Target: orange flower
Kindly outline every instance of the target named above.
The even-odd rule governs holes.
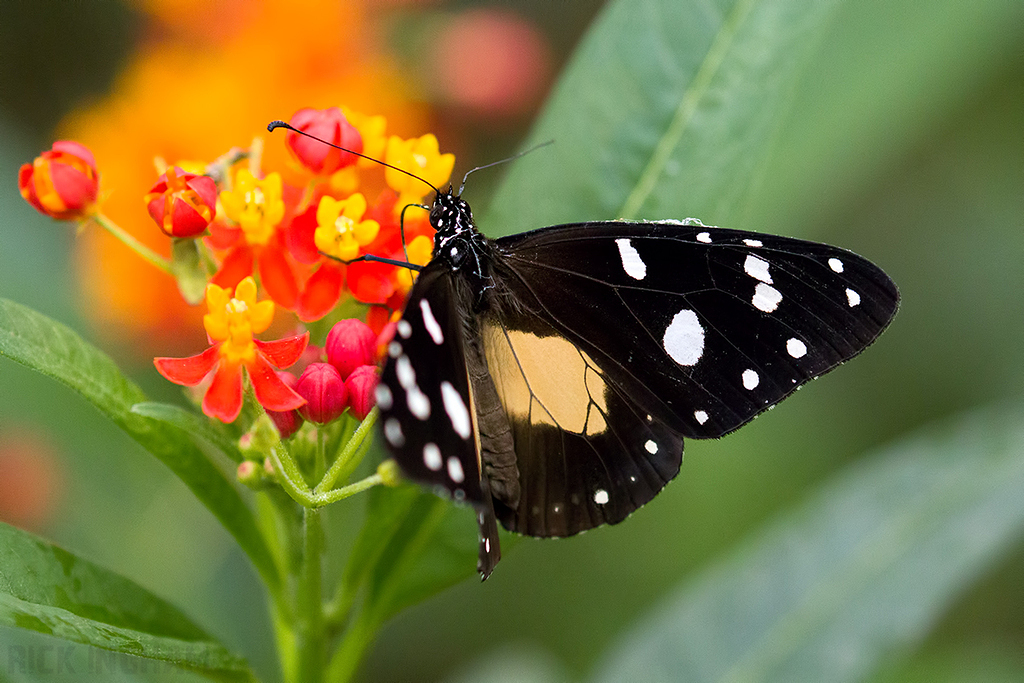
[[[339,92],[353,109],[385,114],[389,128],[404,131],[426,130],[428,108],[421,98],[413,101],[407,77],[379,38],[394,13],[377,12],[371,0],[304,0],[299,11],[291,0],[262,0],[239,7],[237,0],[210,0],[200,3],[177,0],[154,0],[140,4],[147,40],[129,60],[110,95],[74,112],[61,126],[61,134],[85,143],[103,163],[103,185],[115,189],[103,201],[104,214],[148,246],[164,254],[170,253],[166,238],[152,228],[151,218],[139,208],[139,200],[152,186],[154,156],[170,159],[215,159],[233,146],[245,146],[272,121],[305,106],[320,108],[336,105]],[[174,349],[184,355],[182,330],[198,322],[197,311],[179,298],[174,281],[126,252],[123,245],[102,231],[88,231],[76,242],[80,295],[86,314],[101,332],[117,335],[123,344],[151,356]],[[283,135],[266,137],[261,167],[282,172],[285,184],[305,185],[309,176],[290,168]],[[354,117],[350,117],[370,150],[367,131]],[[196,107],[196,93],[202,93],[202,107]],[[311,30],[310,17],[315,17],[316,30]]]
[[[213,371],[214,377],[203,399],[202,409],[205,414],[225,422],[232,422],[239,416],[243,402],[243,368],[246,370],[257,400],[265,409],[275,411],[290,411],[306,403],[304,399],[282,381],[272,368],[286,368],[298,360],[308,344],[308,333],[272,342],[264,342],[254,339],[253,335],[265,331],[272,322],[275,304],[271,301],[256,301],[256,283],[250,276],[240,282],[234,293],[212,284],[208,286],[206,299],[209,312],[203,319],[207,333],[213,345],[203,353],[187,358],[155,358],[154,363],[158,371],[171,382],[194,387]]]
[[[196,237],[204,232],[216,215],[217,192],[213,179],[207,176],[188,173],[177,167],[170,167],[157,181],[145,197],[147,209],[162,231],[169,236],[179,238]]]
[[[81,219],[93,212],[98,190],[98,173],[93,155],[89,149],[77,142],[71,141],[57,141],[52,146],[51,150],[44,152],[30,164],[24,164],[19,170],[19,190],[24,199],[40,212],[59,220]]]
[[[285,308],[291,309],[295,307],[299,291],[297,277],[286,248],[283,234],[277,229],[286,214],[282,180],[280,173],[271,173],[259,180],[248,169],[242,168],[236,172],[232,189],[220,193],[220,200],[226,216],[237,224],[240,230],[232,234],[228,242],[229,250],[211,282],[221,287],[231,288],[258,269],[262,284],[273,301]]]
[[[346,118],[340,109],[335,106],[324,110],[304,108],[295,113],[289,121],[290,125],[317,139],[289,131],[286,136],[286,144],[296,160],[307,169],[317,175],[329,175],[342,168],[352,166],[359,158],[330,145],[334,145],[359,153],[363,153],[363,141],[358,131]]]

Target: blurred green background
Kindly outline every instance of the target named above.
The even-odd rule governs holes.
[[[497,661],[507,680],[558,680],[590,675],[604,652],[671,592],[843,468],[902,435],[974,408],[1021,397],[1024,362],[1024,4],[1014,0],[975,3],[851,0],[837,9],[793,95],[792,105],[740,227],[825,241],[854,250],[881,265],[900,286],[904,303],[891,329],[862,357],[802,391],[766,417],[720,442],[688,442],[682,473],[660,496],[625,522],[568,540],[518,542],[486,584],[471,579],[400,615],[383,631],[361,674],[366,681],[475,680]],[[173,601],[274,680],[272,644],[258,583],[229,537],[171,474],[69,391],[4,360],[0,364],[0,450],[29,439],[53,467],[27,475],[48,483],[39,514],[21,523]],[[51,144],[56,126],[72,108],[103,97],[140,44],[153,38],[154,24],[145,7],[106,0],[81,4],[0,2],[0,286],[0,295],[25,304],[72,326],[118,356],[104,335],[81,314],[72,262],[75,239],[70,228],[38,215],[16,194],[17,167]],[[1024,547],[1019,537],[971,582],[952,591],[927,637],[877,674],[879,680],[1024,680]],[[443,146],[460,149],[456,173],[511,153],[524,138],[542,99],[498,116],[423,85],[416,95],[433,108]],[[420,66],[436,26],[488,3],[371,2],[365,11],[381,15],[384,42],[415,79],[426,80]],[[551,74],[557,74],[602,2],[504,2],[535,30],[549,52]],[[155,399],[173,400],[177,394],[136,358],[133,375]],[[500,173],[475,175],[468,196],[482,217]],[[27,638],[2,628],[0,644]],[[483,224],[485,233],[502,234],[503,226]],[[8,476],[0,495],[13,495]],[[545,163],[541,151],[529,163]]]

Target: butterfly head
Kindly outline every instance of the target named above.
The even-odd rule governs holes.
[[[472,213],[469,204],[458,195],[454,193],[450,185],[447,190],[438,192],[431,208],[429,219],[431,224],[439,234],[454,235],[458,234],[469,228],[474,227]]]

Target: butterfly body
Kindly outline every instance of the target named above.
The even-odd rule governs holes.
[[[738,428],[809,381],[860,352],[877,337],[895,314],[899,297],[895,285],[879,268],[851,252],[817,243],[682,222],[594,222],[555,226],[490,241],[477,230],[468,204],[450,190],[438,193],[429,217],[435,230],[433,257],[416,280],[388,354],[377,395],[386,445],[407,476],[477,508],[481,540],[478,568],[485,578],[500,558],[496,521],[512,531],[535,536],[568,536],[602,524],[615,524],[651,499],[679,472],[685,438],[716,438]]]

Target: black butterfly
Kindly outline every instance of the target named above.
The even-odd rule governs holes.
[[[486,579],[500,558],[496,519],[508,530],[532,536],[569,536],[605,523],[614,525],[653,498],[679,471],[685,438],[715,438],[733,431],[813,379],[856,355],[874,341],[895,315],[900,297],[894,283],[878,267],[851,252],[818,243],[683,222],[593,222],[555,226],[490,241],[476,229],[469,205],[450,189],[437,192],[429,217],[435,233],[433,255],[415,282],[392,342],[376,396],[387,447],[408,477],[476,507],[480,531],[479,571]]]
[[[476,229],[469,205],[450,187],[444,192],[430,185],[435,194],[429,221],[436,231],[432,259],[419,273],[394,336],[376,393],[386,445],[408,477],[476,507],[480,532],[478,569],[485,579],[500,559],[497,520],[510,531],[538,537],[569,536],[605,523],[614,525],[650,500],[679,472],[684,438],[717,438],[735,430],[815,378],[858,354],[874,341],[897,313],[900,292],[880,268],[852,252],[818,243],[701,225],[698,221],[598,222],[558,225],[490,241]],[[339,148],[424,181],[410,172],[351,150]],[[420,269],[410,264],[374,256],[356,258]],[[309,135],[277,120],[267,130],[281,127]]]

